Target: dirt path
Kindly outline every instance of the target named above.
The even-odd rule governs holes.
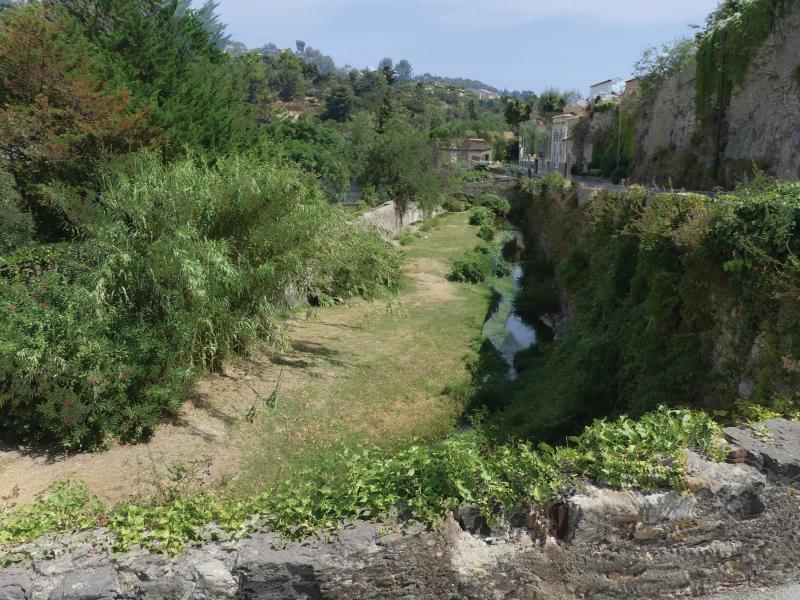
[[[386,443],[418,436],[435,435],[451,426],[459,408],[442,397],[441,389],[458,369],[470,341],[478,334],[487,297],[484,290],[449,283],[444,277],[452,257],[475,244],[474,233],[461,214],[444,218],[441,226],[408,248],[407,272],[412,282],[394,305],[360,302],[316,311],[288,323],[294,348],[284,356],[230,361],[224,373],[203,379],[174,421],[163,424],[147,444],[114,446],[100,453],[53,457],[16,449],[0,449],[0,507],[30,502],[37,493],[55,481],[70,478],[86,481],[91,491],[107,502],[150,497],[171,488],[178,481],[196,488],[216,484],[253,488],[315,452],[352,438]],[[280,377],[279,405],[273,409],[263,403],[275,389]],[[256,415],[245,417],[254,406]]]

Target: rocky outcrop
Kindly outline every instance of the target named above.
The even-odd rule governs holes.
[[[731,456],[735,464],[711,463],[690,452],[687,461],[689,493],[666,491],[648,494],[586,486],[548,509],[527,509],[510,516],[506,525],[490,530],[471,506],[448,518],[439,531],[366,523],[348,525],[336,538],[288,542],[273,533],[260,533],[242,541],[208,543],[172,560],[142,552],[113,556],[101,550],[106,533],[100,530],[60,539],[41,540],[24,549],[30,558],[0,573],[0,600],[108,600],[296,598],[313,599],[570,599],[632,599],[698,596],[735,583],[781,583],[800,574],[800,500],[795,489],[786,485],[800,469],[800,424],[773,420],[763,425],[774,437],[754,435],[748,430],[730,429],[725,433],[737,446]]]

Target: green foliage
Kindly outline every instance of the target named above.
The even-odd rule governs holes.
[[[539,96],[537,103],[537,107],[540,114],[544,115],[562,112],[566,105],[566,100],[562,92],[555,88],[546,88]]]
[[[600,176],[611,179],[613,183],[618,184],[627,177],[635,158],[636,129],[637,125],[636,120],[637,113],[631,101],[624,100],[616,105],[616,118],[612,127],[609,131],[600,132],[592,137],[592,161],[589,165],[589,169],[598,171]]]
[[[470,283],[479,283],[492,275],[502,276],[509,274],[509,267],[502,257],[499,247],[478,246],[473,250],[466,252],[461,259],[454,261],[449,278],[453,281],[458,281]]]
[[[253,142],[254,120],[250,107],[244,103],[245,89],[237,64],[214,43],[208,25],[215,15],[182,8],[178,2],[142,2],[138,0],[76,0],[63,3],[65,9],[78,20],[89,39],[100,51],[108,80],[124,85],[130,90],[136,103],[147,109],[149,121],[158,129],[159,135],[173,153],[181,153],[186,148],[203,148],[226,152]]]
[[[464,169],[459,169],[451,172],[451,180],[453,184],[481,182],[486,181],[490,181],[494,179],[494,174],[488,171],[475,169],[470,170]]]
[[[333,87],[325,98],[325,110],[322,116],[323,119],[333,120],[341,123],[348,121],[355,109],[356,100],[351,85],[340,84]]]
[[[351,296],[375,297],[396,286],[401,272],[399,256],[376,233],[366,232],[349,223],[346,214],[327,205],[313,181],[297,172],[247,154],[216,158],[213,165],[202,156],[165,165],[152,155],[136,156],[105,175],[104,191],[98,198],[102,216],[80,224],[90,235],[86,242],[61,245],[51,257],[23,251],[3,259],[6,284],[0,292],[0,413],[3,417],[0,430],[5,435],[74,449],[99,446],[110,434],[133,440],[147,437],[164,412],[178,407],[198,371],[217,368],[229,353],[242,353],[256,341],[279,347],[284,339],[278,311],[308,296],[332,303]],[[289,289],[300,298],[290,299]]]
[[[77,531],[94,526],[104,517],[105,510],[99,502],[89,494],[85,483],[65,481],[54,483],[36,498],[35,503],[20,509],[0,515],[0,544],[19,543],[35,539],[50,532]]]
[[[652,46],[647,48],[640,59],[634,65],[634,76],[639,78],[641,94],[644,98],[650,98],[660,84],[670,77],[676,74],[694,62],[697,51],[697,41],[687,38],[679,38],[660,47]]]
[[[463,201],[453,197],[449,197],[443,204],[443,208],[449,212],[462,212],[466,209],[466,205]]]
[[[34,230],[33,216],[24,204],[20,195],[17,191],[13,177],[7,170],[0,168],[0,253],[6,253],[32,241]]]
[[[522,102],[516,98],[509,98],[505,100],[504,115],[507,123],[513,128],[518,128],[521,122],[528,120],[531,115],[532,107],[528,104]]]
[[[351,177],[350,167],[346,159],[347,148],[345,140],[337,131],[306,118],[295,121],[280,121],[269,126],[269,131],[274,140],[278,142],[275,146],[275,151],[308,172],[322,179],[325,188],[337,193],[347,190]]]
[[[696,95],[696,109],[699,120],[714,116],[711,111],[723,112],[728,106],[732,93],[741,82],[756,53],[770,32],[776,18],[783,12],[785,0],[725,0],[716,11],[709,16],[706,28],[698,37]]]
[[[488,243],[492,242],[494,238],[495,232],[492,226],[486,225],[482,225],[479,229],[478,234],[477,234],[479,238]]]
[[[491,193],[480,196],[474,203],[474,206],[479,207],[484,207],[490,210],[496,218],[505,218],[509,213],[511,209],[509,201],[505,198],[496,194]]]
[[[400,205],[414,201],[418,202],[427,210],[431,210],[438,205],[441,182],[438,174],[432,167],[432,153],[427,136],[398,114],[387,119],[380,133],[357,130],[353,140],[355,155],[362,160],[353,160],[358,169],[357,178],[362,185],[371,185],[375,187],[382,198],[393,200]]]
[[[555,448],[541,443],[538,448],[529,443],[496,444],[478,422],[471,430],[445,438],[427,447],[416,445],[394,453],[363,447],[334,455],[316,468],[294,473],[284,482],[249,500],[229,499],[208,493],[193,498],[175,497],[151,508],[125,504],[108,513],[86,493],[85,485],[56,483],[32,507],[0,516],[0,542],[19,544],[49,532],[85,529],[104,522],[117,551],[142,546],[156,552],[174,554],[188,544],[209,538],[206,526],[214,523],[217,529],[234,536],[259,528],[269,528],[295,540],[336,528],[348,520],[385,518],[392,509],[403,506],[417,520],[434,527],[446,512],[473,503],[491,523],[526,504],[550,502],[565,488],[589,479],[602,484],[653,490],[666,486],[685,488],[685,449],[693,448],[718,461],[727,454],[720,428],[704,413],[662,408],[637,420],[622,417],[614,421],[598,420],[564,446]]]
[[[797,344],[800,322],[796,228],[800,220],[800,196],[797,183],[757,181],[749,188],[713,198],[698,195],[660,194],[648,199],[643,188],[632,188],[625,197],[602,193],[583,211],[554,191],[526,196],[531,227],[548,240],[552,268],[533,255],[527,264],[516,309],[529,321],[557,306],[554,290],[568,290],[573,312],[570,324],[553,344],[540,348],[530,360],[497,420],[516,435],[556,439],[591,419],[626,412],[639,416],[668,399],[675,405],[707,406],[730,411],[742,373],[748,373],[756,380],[755,403],[779,412],[790,413],[798,400],[792,391],[800,382],[792,366],[800,354]],[[750,355],[758,337],[766,347],[754,362]],[[720,328],[724,327],[729,339],[720,343]],[[733,323],[728,316],[735,306],[737,317]]]
[[[483,206],[477,206],[470,209],[469,220],[469,224],[476,226],[492,225],[494,223],[495,219],[494,213],[488,208]]]

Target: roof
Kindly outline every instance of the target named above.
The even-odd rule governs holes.
[[[571,113],[567,113],[565,114],[558,115],[553,117],[553,121],[558,120],[565,120],[578,119],[582,116]]]
[[[480,138],[472,138],[466,140],[465,146],[471,150],[488,150],[492,149],[492,145],[485,140]]]
[[[613,82],[613,78],[591,85],[590,87],[594,87],[608,83],[609,83]]]

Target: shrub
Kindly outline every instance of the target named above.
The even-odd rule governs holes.
[[[32,215],[25,207],[20,196],[15,187],[12,175],[7,170],[0,168],[0,253],[6,253],[32,240],[34,231],[34,223]]]
[[[509,213],[511,209],[510,203],[507,199],[496,194],[485,194],[477,199],[474,206],[484,207],[492,211],[496,217],[506,217]]]
[[[489,248],[485,246],[478,246],[474,249],[466,252],[461,259],[454,261],[450,276],[450,280],[472,283],[480,283],[491,275],[503,276],[509,273],[508,264],[501,258],[499,248]]]
[[[469,220],[469,224],[477,226],[491,225],[494,221],[494,216],[490,209],[480,206],[476,206],[470,210]]]
[[[330,303],[355,295],[373,297],[395,288],[401,272],[400,255],[378,235],[350,224],[344,211],[328,206],[313,179],[246,154],[220,158],[213,165],[204,158],[184,159],[167,166],[149,154],[133,157],[105,176],[105,190],[97,200],[106,216],[81,224],[93,236],[84,241],[19,250],[2,258],[0,300],[0,431],[7,436],[74,449],[98,446],[110,435],[132,440],[148,436],[164,412],[178,407],[199,371],[217,369],[228,354],[244,352],[255,341],[281,347],[285,339],[279,310],[309,295]],[[61,201],[67,206],[73,197],[66,195]]]
[[[455,213],[459,212],[463,212],[466,208],[466,204],[462,201],[454,197],[450,197],[444,202],[443,206],[446,211]]]
[[[478,237],[487,242],[491,242],[494,238],[495,233],[492,227],[488,225],[482,225],[479,229],[478,233]]]

